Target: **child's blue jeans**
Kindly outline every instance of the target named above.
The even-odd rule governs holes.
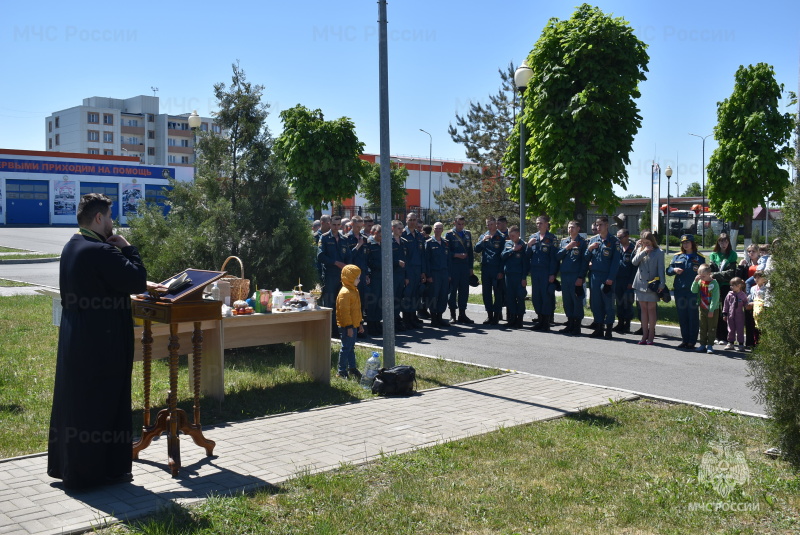
[[[339,329],[342,343],[339,354],[338,367],[338,371],[343,374],[347,373],[348,369],[352,368],[356,368],[356,362],[354,350],[357,337],[357,327],[343,327]],[[352,336],[347,336],[348,328],[352,332]]]

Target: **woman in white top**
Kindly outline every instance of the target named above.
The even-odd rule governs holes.
[[[651,231],[644,231],[637,242],[632,264],[639,267],[633,282],[633,288],[641,309],[642,338],[637,344],[642,345],[652,345],[654,337],[657,318],[657,303],[659,299],[658,293],[649,288],[649,283],[658,277],[659,292],[665,288],[665,270],[664,253],[659,247],[655,237]]]

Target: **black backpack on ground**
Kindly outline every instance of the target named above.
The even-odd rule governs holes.
[[[416,370],[412,366],[400,365],[387,369],[382,367],[375,378],[372,388],[372,393],[382,395],[407,395],[413,393],[416,389]]]

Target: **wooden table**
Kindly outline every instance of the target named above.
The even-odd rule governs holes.
[[[226,317],[221,320],[201,321],[203,342],[203,362],[200,381],[200,389],[203,394],[222,401],[224,397],[224,349],[290,342],[295,342],[295,368],[310,375],[313,379],[324,384],[330,384],[331,364],[331,308],[322,308],[308,311],[249,315]],[[153,346],[153,358],[165,358],[170,355],[166,349],[170,334],[169,325],[154,324],[152,328]],[[191,348],[192,324],[178,324],[176,332],[181,348]],[[194,370],[193,355],[189,354],[190,385],[194,383]],[[142,360],[141,343],[136,343],[135,360]],[[141,327],[135,330],[137,341],[141,336]]]

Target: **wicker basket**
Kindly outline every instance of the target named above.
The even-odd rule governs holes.
[[[241,278],[230,275],[226,276],[221,279],[230,283],[231,289],[231,303],[238,300],[245,300],[249,297],[250,281],[249,279],[244,278],[244,270],[242,260],[235,256],[229,256],[224,262],[220,271],[224,271],[227,264],[231,259],[235,259],[239,264],[242,276]]]

